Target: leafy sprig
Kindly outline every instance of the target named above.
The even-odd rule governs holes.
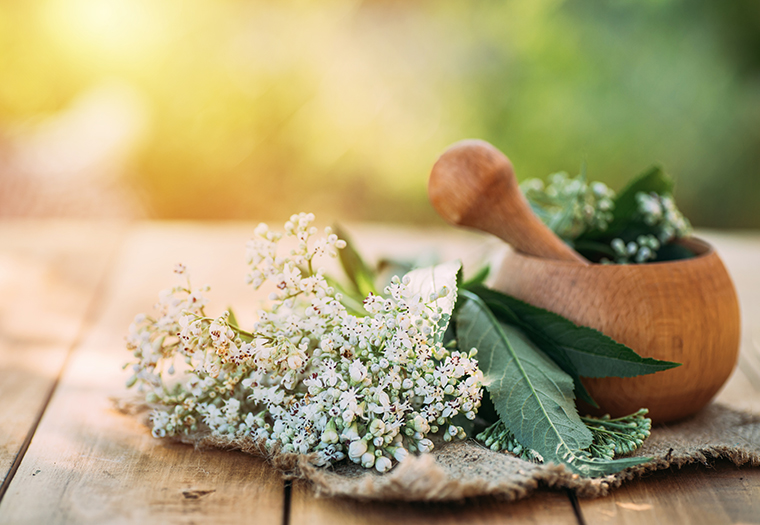
[[[592,433],[578,415],[574,399],[573,379],[542,352],[518,327],[499,322],[482,299],[471,292],[462,291],[461,295],[467,300],[458,310],[456,321],[457,336],[461,348],[477,347],[479,366],[484,375],[483,384],[489,393],[501,421],[523,448],[533,450],[547,461],[564,464],[574,472],[583,476],[594,477],[606,475],[646,462],[650,458],[630,458],[615,460],[604,457],[595,457],[590,449],[594,442]]]
[[[593,457],[610,460],[616,455],[631,453],[641,446],[646,438],[650,435],[652,421],[645,417],[647,410],[641,409],[635,413],[621,418],[612,419],[608,416],[597,418],[589,416],[581,418],[593,435],[593,441],[588,450]],[[499,420],[474,437],[493,451],[508,451],[527,461],[543,461],[542,455],[531,449],[525,448],[518,442],[514,435],[506,426],[503,421]]]
[[[591,261],[622,264],[656,262],[693,257],[693,252],[676,241],[691,234],[691,226],[675,205],[672,195],[675,182],[659,166],[653,166],[637,177],[618,195],[601,183],[586,181],[585,169],[577,177],[571,178],[564,174],[550,175],[550,184],[546,186],[538,178],[525,181],[521,186],[535,214],[560,237]]]
[[[468,434],[494,450],[507,451],[529,461],[547,461],[564,464],[575,473],[590,477],[604,476],[645,462],[650,458],[614,458],[637,449],[649,434],[652,421],[645,417],[646,409],[619,419],[580,417],[575,404],[576,397],[597,406],[583,385],[580,377],[629,377],[671,369],[679,364],[641,357],[632,350],[594,329],[576,325],[563,317],[486,287],[484,283],[489,270],[483,269],[465,283],[459,275],[457,282],[459,294],[443,344],[467,351],[476,347],[479,366],[484,375],[483,407],[494,406],[493,415],[481,409],[475,422],[463,425]],[[343,264],[352,283],[359,279],[349,276],[358,269],[376,280],[377,271],[365,264]]]
[[[640,409],[636,413],[612,420],[609,415],[599,418],[587,416],[581,418],[592,433],[594,437],[592,445],[589,450],[594,456],[606,459],[611,459],[617,454],[628,454],[639,448],[650,434],[652,421],[644,416],[648,413],[647,409]]]

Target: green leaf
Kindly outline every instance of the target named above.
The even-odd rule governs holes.
[[[499,322],[483,301],[476,295],[464,290],[461,294],[467,298],[457,317],[457,331],[461,349],[478,348],[478,364],[484,375],[484,382],[501,420],[522,446],[536,451],[547,461],[566,464],[573,472],[586,476],[603,476],[646,461],[639,458],[618,460],[593,459],[585,449],[591,446],[593,437],[578,415],[574,402],[572,378],[547,357],[517,328]]]
[[[470,290],[476,294],[495,312],[510,311],[509,316],[505,315],[502,319],[523,328],[535,339],[536,343],[564,368],[565,358],[572,364],[574,369],[581,377],[630,377],[648,374],[677,367],[679,363],[640,357],[635,351],[592,328],[576,325],[562,316],[534,306],[502,293],[480,286],[475,286]]]
[[[674,185],[673,179],[662,171],[659,166],[653,166],[631,181],[625,189],[618,194],[614,201],[614,218],[605,231],[590,231],[580,236],[579,239],[588,240],[597,240],[603,238],[610,240],[618,235],[635,220],[638,212],[638,204],[636,200],[636,194],[640,192],[664,194],[672,194]]]
[[[586,477],[601,477],[616,473],[628,468],[652,461],[653,457],[637,457],[623,458],[610,460],[602,458],[595,458],[585,451],[569,451],[565,456],[566,462],[572,471]]]
[[[486,304],[499,321],[520,327],[525,333],[529,335],[534,343],[568,374],[573,378],[576,396],[594,407],[599,406],[584,386],[576,368],[564,350],[531,326],[523,323],[513,310],[507,305],[506,301],[501,301],[498,293],[482,286],[473,286],[468,289],[478,295]]]
[[[239,324],[232,308],[233,307],[228,307],[227,311],[229,312],[228,321],[231,325],[239,326]]]
[[[650,434],[651,420],[645,417],[647,409],[642,409],[635,413],[621,418],[612,419],[607,416],[602,418],[582,417],[580,418],[591,432],[593,437],[593,442],[588,451],[592,459],[612,460],[615,456],[628,454],[639,448],[643,442]],[[523,447],[516,439],[513,433],[499,420],[476,435],[475,438],[494,451],[508,451],[527,461],[535,461],[540,458],[537,452]]]
[[[556,451],[564,448],[581,450],[591,445],[593,438],[579,417],[575,408],[572,379],[532,344],[528,338],[515,327],[498,322],[485,304],[476,296],[463,292],[467,299],[457,317],[457,331],[461,349],[477,348],[479,366],[484,375],[483,383],[487,388],[499,416],[521,444],[551,458]]]
[[[229,325],[243,341],[250,342],[254,340],[254,335],[251,333],[240,328],[239,323],[231,307],[229,306],[227,310],[229,314],[227,320]]]
[[[483,284],[489,275],[490,273],[490,266],[486,265],[481,268],[476,274],[469,279],[463,283],[461,283],[461,287],[465,288],[479,284]]]
[[[657,256],[654,262],[661,262],[684,259],[690,258],[695,256],[695,253],[690,249],[676,242],[663,245],[657,252]]]
[[[637,210],[636,194],[640,192],[648,193],[667,194],[672,194],[674,186],[674,181],[669,175],[665,174],[659,166],[652,166],[633,180],[619,193],[615,199],[615,212],[622,211],[624,215],[629,215],[633,213]]]
[[[573,246],[576,251],[588,259],[594,261],[598,260],[604,257],[614,260],[616,255],[610,244],[601,242],[582,239],[573,242]]]
[[[360,255],[353,247],[346,232],[337,224],[333,226],[334,233],[341,239],[346,240],[346,247],[338,251],[339,259],[343,268],[353,287],[357,293],[361,298],[365,298],[371,293],[378,296],[378,292],[375,286],[375,282],[376,274],[364,261]]]
[[[328,275],[324,275],[329,286],[333,287],[337,291],[342,294],[341,302],[346,308],[349,313],[362,317],[369,315],[367,311],[364,308],[363,301],[365,297],[360,296],[356,290],[347,290],[337,281]]]

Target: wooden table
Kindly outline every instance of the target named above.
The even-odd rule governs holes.
[[[383,504],[314,498],[304,483],[287,484],[261,459],[235,452],[195,451],[190,447],[154,439],[136,419],[114,410],[110,396],[124,396],[127,375],[119,366],[129,358],[122,339],[135,313],[149,311],[159,291],[175,283],[171,270],[177,261],[188,265],[196,283],[212,283],[211,304],[220,311],[233,303],[242,322],[252,320],[260,298],[245,284],[244,246],[255,224],[159,223],[113,224],[43,222],[0,222],[0,480],[0,523],[294,523],[366,524],[375,523],[649,523],[760,523],[760,468],[739,468],[722,462],[659,473],[626,485],[601,500],[577,500],[573,494],[543,490],[526,500],[510,504],[485,498],[460,504]],[[719,399],[760,413],[760,234],[721,234],[708,232],[703,235],[716,244],[736,282],[743,308],[743,348],[738,368]],[[429,231],[365,226],[352,228],[359,248],[371,258],[387,254],[408,258],[436,248],[443,258],[458,257],[473,263],[498,244],[483,237],[445,229]]]

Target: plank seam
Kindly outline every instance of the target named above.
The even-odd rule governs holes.
[[[283,525],[290,525],[290,519],[292,488],[292,484],[291,480],[285,480],[284,485],[283,512]]]
[[[124,238],[114,247],[105,264],[104,269],[96,285],[82,320],[81,324],[73,341],[69,346],[60,369],[43,402],[41,407],[10,468],[7,475],[0,486],[0,503],[1,503],[26,454],[37,429],[68,366],[76,349],[81,343],[88,328],[92,326],[105,294],[106,284],[116,261],[116,256],[119,252],[124,242]]]
[[[567,489],[566,492],[572,506],[575,516],[578,521],[579,525],[587,525],[582,513],[577,496],[576,491],[569,489]]]

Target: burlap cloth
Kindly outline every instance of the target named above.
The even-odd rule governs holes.
[[[563,466],[551,464],[536,464],[521,460],[507,453],[494,452],[472,440],[437,445],[432,453],[408,457],[388,473],[380,474],[345,461],[333,467],[321,468],[312,464],[312,457],[272,453],[266,454],[254,440],[225,440],[203,435],[187,437],[180,440],[201,447],[238,449],[248,453],[266,456],[274,467],[282,471],[286,477],[306,479],[311,482],[317,495],[354,498],[363,500],[444,501],[480,496],[495,496],[508,501],[526,497],[539,487],[575,490],[580,497],[602,497],[626,481],[652,471],[697,462],[706,464],[715,459],[727,459],[737,465],[760,466],[760,415],[738,411],[716,402],[690,418],[674,424],[657,426],[634,456],[653,457],[652,461],[603,478],[587,479],[573,474]]]

